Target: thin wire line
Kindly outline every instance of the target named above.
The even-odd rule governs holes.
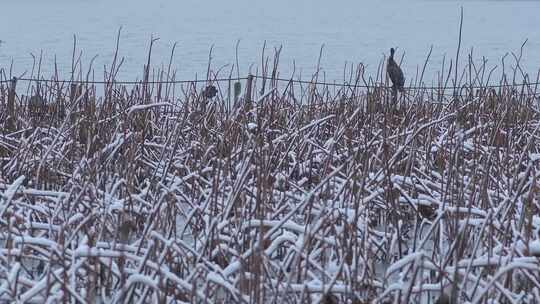
[[[540,85],[540,82],[535,82],[533,83],[516,84],[496,85],[474,86],[465,85],[461,86],[435,87],[437,86],[414,86],[404,87],[405,90],[434,90],[439,89],[443,90],[460,89],[480,89],[510,87],[531,86],[536,85]],[[376,85],[355,84],[323,82],[316,82],[312,81],[300,80],[281,78],[275,78],[260,76],[257,75],[252,77],[256,78],[270,80],[274,80],[288,82],[307,84],[317,85],[332,86],[347,87],[356,88],[392,88],[392,86]]]
[[[175,84],[190,83],[211,82],[234,81],[245,80],[249,77],[239,77],[237,78],[224,78],[208,79],[186,80],[176,80],[154,81],[142,81],[144,80],[136,81],[118,81],[114,80],[110,81],[95,81],[73,80],[61,80],[49,79],[27,78],[16,78],[17,81],[25,81],[45,83],[61,83],[84,84]],[[0,80],[0,83],[8,83],[13,80]]]
[[[198,83],[205,82],[213,82],[234,81],[247,80],[250,76],[246,77],[226,78],[187,80],[144,81],[118,81],[114,80],[110,81],[96,81],[74,80],[60,80],[50,79],[28,78],[13,78],[19,81],[25,81],[45,83],[61,83],[84,84],[168,84]],[[540,82],[536,82],[532,83],[512,84],[487,85],[481,86],[468,86],[470,85],[441,87],[437,86],[412,86],[404,87],[405,90],[413,90],[417,91],[424,90],[438,90],[445,91],[449,90],[478,89],[483,89],[506,88],[527,86],[527,87],[540,85]],[[259,79],[265,79],[271,81],[277,81],[297,83],[313,85],[332,86],[354,88],[374,88],[389,89],[393,86],[377,85],[353,84],[329,82],[310,81],[295,79],[277,78],[267,77],[256,75],[251,75],[251,77]],[[13,80],[0,80],[0,83],[9,83]]]

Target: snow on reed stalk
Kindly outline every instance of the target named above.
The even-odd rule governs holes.
[[[218,75],[209,69],[208,82],[175,83],[172,69],[152,72],[147,64],[143,82],[124,84],[113,81],[121,62],[116,61],[98,84],[74,62],[74,82],[60,82],[56,76],[46,82],[19,82],[15,115],[13,125],[6,125],[10,82],[1,83],[0,186],[0,301],[34,303],[54,302],[199,303],[368,303],[434,302],[444,292],[439,303],[452,298],[461,303],[534,303],[540,297],[539,134],[540,125],[535,84],[489,88],[485,65],[473,68],[471,58],[456,95],[443,76],[433,89],[416,80],[398,103],[393,103],[382,72],[367,81],[361,65],[351,71],[345,85],[330,85],[278,80],[278,52],[271,67],[267,64],[253,80],[253,104],[244,103],[245,80],[217,81]],[[213,84],[219,91],[212,99],[205,92],[206,84]]]

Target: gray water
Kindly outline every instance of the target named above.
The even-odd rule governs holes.
[[[488,58],[488,67],[501,66],[501,58],[508,52],[518,52],[522,43],[528,38],[522,62],[534,79],[540,64],[540,32],[537,19],[540,8],[540,1],[426,1],[293,0],[260,1],[256,0],[207,1],[193,0],[19,0],[2,2],[0,22],[0,67],[9,72],[12,62],[14,76],[31,73],[33,59],[31,54],[38,56],[43,51],[42,71],[46,76],[52,74],[56,55],[57,68],[63,77],[69,77],[73,47],[73,34],[77,36],[78,47],[82,52],[83,68],[87,69],[91,58],[98,55],[93,66],[97,78],[102,78],[104,67],[110,65],[113,57],[117,32],[121,26],[120,54],[125,60],[118,79],[129,80],[140,79],[151,37],[161,38],[155,44],[152,63],[156,66],[168,63],[172,45],[178,42],[173,64],[179,79],[205,78],[210,48],[214,45],[212,64],[214,71],[224,66],[227,75],[235,61],[235,44],[240,39],[239,51],[240,73],[244,74],[260,66],[263,42],[267,42],[267,54],[271,54],[274,47],[284,46],[280,63],[281,76],[289,78],[295,65],[295,74],[307,76],[314,72],[322,45],[324,44],[321,66],[328,80],[342,80],[345,65],[364,63],[369,73],[375,73],[378,65],[389,48],[397,46],[399,57],[405,52],[403,67],[408,79],[414,78],[417,69],[422,67],[431,45],[433,50],[426,77],[428,83],[434,80],[444,57],[454,58],[457,47],[460,6],[464,8],[462,59],[474,48],[475,59]],[[506,63],[513,63],[509,56]]]

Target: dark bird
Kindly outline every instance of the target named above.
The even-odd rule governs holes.
[[[211,99],[217,95],[218,91],[216,87],[212,85],[208,85],[203,92],[204,97]]]
[[[390,56],[388,60],[387,68],[387,72],[389,77],[392,82],[394,91],[395,92],[398,90],[403,93],[405,81],[404,75],[401,69],[394,59],[394,55],[395,51],[393,47],[390,50]]]
[[[130,220],[127,220],[122,223],[118,229],[119,239],[120,243],[124,243],[125,244],[129,242],[130,235],[134,232],[136,227],[134,223]]]
[[[438,300],[434,303],[437,304],[449,304],[451,303],[451,299],[450,298],[446,293],[442,293]]]
[[[326,293],[328,294],[323,295],[323,296],[320,301],[320,304],[337,304],[339,302],[336,296]]]

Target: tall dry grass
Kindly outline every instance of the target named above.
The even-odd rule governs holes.
[[[18,81],[13,111],[8,109],[10,81],[0,84],[0,301],[32,303],[192,303],[433,303],[444,293],[438,303],[449,299],[459,303],[535,303],[540,296],[539,112],[536,85],[508,80],[520,74],[519,60],[512,71],[505,71],[499,87],[490,87],[487,66],[475,66],[471,58],[461,78],[440,77],[433,88],[423,83],[423,75],[414,78],[411,89],[394,104],[381,67],[374,79],[366,76],[362,65],[353,68],[343,85],[315,84],[324,81],[319,73],[306,82],[279,80],[278,51],[253,78],[251,96],[246,96],[246,79],[215,80],[223,75],[210,71],[205,82],[176,83],[171,68],[151,72],[150,56],[140,83],[121,84],[114,80],[121,61],[116,59],[99,84],[79,70],[70,82],[59,81],[57,76],[40,82]],[[219,89],[214,99],[204,95],[207,84]],[[440,75],[451,75],[452,70],[443,67]]]

